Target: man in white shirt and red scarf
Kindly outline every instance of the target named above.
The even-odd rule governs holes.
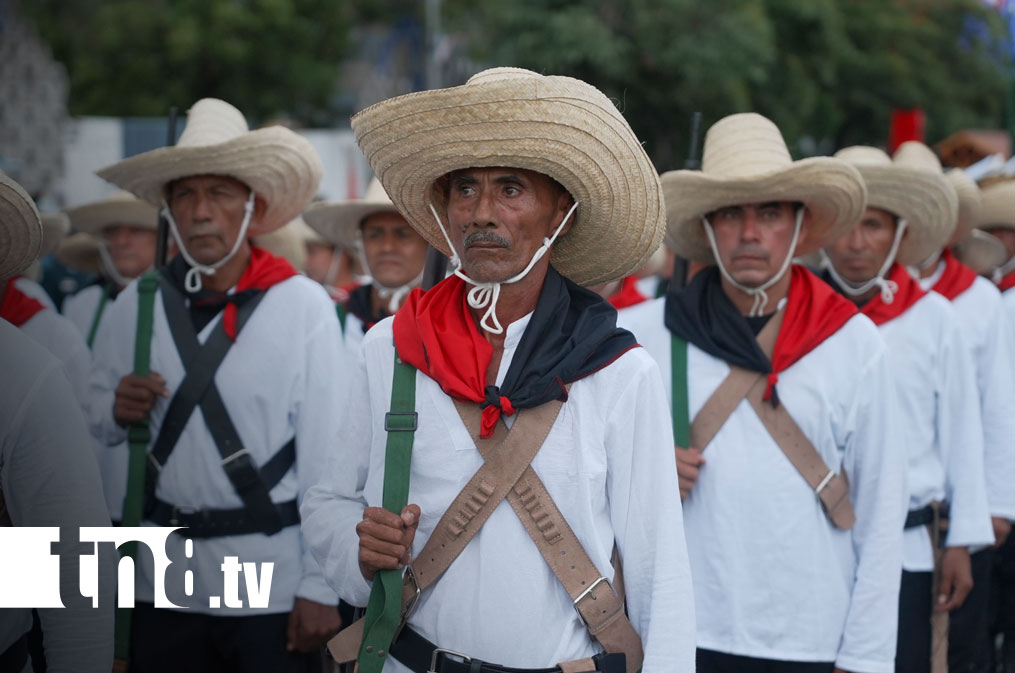
[[[165,586],[169,600],[186,610],[154,609],[155,575],[150,557],[140,556],[131,635],[131,667],[138,671],[307,671],[320,666],[320,647],[339,627],[337,599],[304,546],[299,527],[298,502],[318,474],[326,452],[335,450],[339,431],[333,405],[342,395],[341,381],[348,370],[337,319],[325,289],[297,273],[288,262],[249,244],[248,239],[282,227],[302,211],[317,189],[321,174],[320,159],[307,141],[278,125],[249,132],[243,114],[223,100],[201,99],[190,109],[187,125],[177,145],[134,156],[99,172],[100,176],[162,208],[180,252],[167,267],[130,284],[107,311],[94,348],[92,427],[112,449],[134,437],[137,423],[148,420],[150,440],[133,443],[122,511],[124,526],[136,512],[145,525],[186,527],[168,540],[182,572]],[[248,594],[254,578],[239,583],[238,594],[223,593],[223,570],[229,556],[258,570],[263,587],[268,563],[274,569],[267,597]],[[149,374],[133,373],[135,351],[150,343]],[[193,591],[186,591],[180,579],[184,570],[192,571]],[[149,313],[145,336],[141,312]]]
[[[874,147],[850,147],[835,155],[858,168],[868,188],[868,208],[854,229],[823,250],[825,280],[850,299],[877,325],[887,344],[901,415],[907,431],[909,513],[905,525],[896,672],[931,672],[932,654],[945,662],[947,627],[938,628],[932,640],[932,612],[938,623],[962,604],[973,585],[969,554],[970,546],[993,543],[983,467],[982,431],[973,363],[961,335],[957,317],[949,302],[936,293],[923,291],[904,267],[928,258],[954,233],[958,211],[958,195],[941,171],[937,156],[924,144],[912,140],[900,146],[893,159]]]
[[[984,440],[984,461],[988,501],[997,545],[1003,544],[1011,530],[1011,522],[1015,517],[1015,414],[1015,379],[1011,374],[1015,366],[1015,358],[1001,294],[995,285],[959,262],[951,250],[945,246],[911,269],[924,290],[931,290],[949,299],[957,315],[964,342],[974,362]],[[974,586],[962,605],[950,614],[949,665],[952,671],[979,671],[988,668],[992,645],[989,635],[988,614],[992,594],[990,581],[994,552],[992,546],[974,549],[970,557]],[[957,233],[948,244],[953,243],[983,220],[993,209],[982,203],[975,221],[969,217],[969,209],[960,209]]]
[[[625,312],[623,322],[658,362],[669,385],[697,617],[698,672],[856,671],[887,673],[893,671],[904,499],[904,461],[886,348],[872,323],[804,267],[790,264],[793,256],[818,250],[849,229],[864,212],[866,190],[858,171],[841,160],[822,157],[793,162],[776,125],[758,114],[732,114],[714,124],[705,137],[701,171],[673,171],[663,175],[670,248],[692,261],[708,264],[683,289]]]
[[[460,87],[413,94],[379,103],[352,118],[358,143],[399,210],[421,235],[452,258],[453,275],[425,293],[414,291],[395,317],[378,323],[364,338],[344,424],[354,442],[308,495],[303,507],[305,535],[332,585],[347,602],[368,607],[362,644],[340,632],[330,650],[340,659],[359,658],[360,671],[635,671],[690,670],[693,666],[693,607],[666,407],[657,369],[629,332],[617,328],[615,309],[584,287],[620,278],[642,265],[662,240],[664,211],[657,177],[639,142],[610,99],[583,81],[500,67],[479,74]],[[396,442],[412,430],[411,461],[395,472]],[[500,462],[526,453],[524,477],[504,476]],[[394,576],[394,613],[375,611]],[[399,597],[403,567],[409,592],[403,629]],[[398,408],[389,402],[413,385],[415,400]],[[622,559],[627,613],[618,590]]]

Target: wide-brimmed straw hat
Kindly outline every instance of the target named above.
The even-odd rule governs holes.
[[[1015,230],[1015,179],[1008,179],[988,185],[981,190],[981,208],[977,222],[976,227],[982,229],[992,229],[999,228]]]
[[[306,222],[326,240],[339,248],[354,249],[360,237],[360,224],[365,217],[380,212],[398,212],[393,202],[378,179],[374,178],[370,182],[363,198],[337,202],[322,202],[312,204],[303,215]]]
[[[39,253],[39,258],[55,252],[64,238],[69,234],[71,226],[69,219],[63,212],[56,212],[54,213],[45,213],[41,214],[41,219],[43,230],[43,235],[42,246]]]
[[[0,280],[5,280],[16,275],[25,269],[38,257],[42,247],[43,231],[40,216],[33,200],[19,184],[0,170]]]
[[[954,246],[954,254],[961,262],[979,274],[987,274],[1004,264],[1008,257],[1007,250],[1002,242],[996,237],[983,231],[974,229]]]
[[[301,213],[317,191],[323,171],[320,159],[310,142],[283,126],[273,126],[251,131],[239,110],[222,100],[207,98],[195,103],[188,113],[187,124],[177,144],[137,155],[97,171],[99,176],[155,205],[162,205],[168,183],[183,177],[205,175],[220,175],[236,178],[265,199],[267,208],[257,225],[250,224],[249,235],[258,236],[279,228]]]
[[[806,237],[797,248],[795,255],[804,255],[825,247],[848,231],[860,220],[865,208],[866,190],[862,179],[854,167],[836,158],[818,157],[794,161],[777,126],[767,118],[755,113],[741,113],[728,116],[715,123],[707,132],[704,143],[701,170],[680,170],[664,173],[661,178],[666,201],[668,245],[680,255],[699,262],[712,263],[714,258],[701,221],[702,216],[723,207],[752,203],[780,201],[802,202],[811,213],[811,223]]]
[[[979,218],[982,205],[982,199],[980,189],[975,181],[964,171],[958,168],[954,168],[945,172],[945,177],[955,190],[958,197],[958,214],[956,230],[951,237],[957,241],[965,240],[973,230]]]
[[[435,181],[452,171],[469,168],[498,167],[526,169],[547,175],[562,185],[578,203],[571,229],[556,240],[549,260],[559,272],[578,284],[591,285],[619,279],[646,262],[663,238],[665,214],[658,177],[641,144],[613,102],[592,85],[574,78],[542,75],[518,68],[491,68],[474,76],[463,86],[404,95],[377,104],[353,116],[352,126],[357,142],[392,200],[414,229],[445,254],[451,253],[428,207],[431,203],[447,227],[445,196]]]
[[[958,216],[958,197],[955,190],[943,174],[939,160],[930,148],[918,141],[908,141],[899,146],[893,159],[877,147],[855,146],[840,150],[835,156],[855,166],[860,172],[867,186],[867,205],[887,211],[907,221],[908,227],[899,247],[896,259],[902,265],[915,265],[925,261],[944,246],[954,230]]]
[[[152,230],[156,230],[158,225],[158,208],[153,204],[138,198],[128,191],[116,190],[103,199],[68,209],[64,211],[70,219],[72,227],[76,232],[83,232],[97,236],[101,236],[105,228],[111,225],[120,225]]]
[[[307,253],[304,239],[306,224],[299,216],[285,225],[267,234],[261,235],[253,238],[254,244],[276,256],[286,259],[298,272],[305,267]]]
[[[57,261],[65,267],[85,273],[101,275],[104,271],[98,247],[102,244],[99,239],[89,233],[79,232],[66,237],[60,244],[55,254]]]

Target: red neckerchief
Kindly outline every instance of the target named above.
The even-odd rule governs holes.
[[[459,277],[452,276],[425,292],[418,288],[412,290],[405,303],[395,315],[393,323],[394,344],[400,358],[437,382],[445,393],[454,398],[480,403],[485,400],[486,378],[493,351],[491,344],[483,337],[466,305],[467,286]],[[486,439],[491,435],[501,414],[501,409],[489,404],[482,411],[481,436]],[[507,397],[501,397],[500,402],[505,414],[511,416],[515,411]]]
[[[226,333],[234,342],[237,335],[237,309],[235,301],[247,290],[264,291],[276,284],[296,275],[296,271],[288,261],[283,258],[275,256],[259,247],[251,246],[251,255],[250,260],[237,284],[233,294],[223,296],[221,299],[227,302],[224,310],[223,326]]]
[[[778,374],[788,368],[836,332],[853,316],[858,312],[854,304],[843,297],[803,266],[794,264],[787,300],[786,311],[776,342],[771,361],[772,372],[768,376],[768,384],[762,399],[773,400],[774,387],[778,380]]]
[[[45,309],[44,305],[36,299],[29,296],[16,287],[15,282],[17,277],[7,280],[6,292],[0,307],[0,318],[6,320],[19,328],[37,313]]]
[[[641,293],[637,286],[638,278],[632,275],[624,278],[618,291],[609,297],[608,301],[612,306],[618,310],[639,304],[647,300],[647,297]]]
[[[1003,292],[1013,288],[1015,288],[1015,270],[1002,278],[998,285],[999,290]]]
[[[958,261],[948,248],[942,253],[942,258],[945,262],[945,268],[940,278],[932,289],[951,301],[971,287],[977,277],[975,272]]]
[[[901,315],[926,294],[917,281],[900,264],[894,263],[891,269],[888,280],[895,282],[899,290],[895,293],[892,303],[887,304],[882,300],[880,292],[861,308],[861,313],[867,316],[877,325],[881,325]]]

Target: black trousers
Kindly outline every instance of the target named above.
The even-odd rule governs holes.
[[[992,636],[1003,635],[1004,645],[1000,653],[1000,669],[1007,673],[1015,673],[1015,535],[1009,535],[1007,541],[995,554],[992,582],[991,631]]]
[[[831,673],[834,669],[834,662],[797,662],[762,659],[722,653],[698,648],[696,654],[696,669],[698,673]]]
[[[991,653],[990,620],[991,580],[994,550],[990,548],[971,554],[971,565],[974,587],[961,607],[951,612],[949,619],[949,640],[948,661],[950,673],[979,673],[989,671],[992,659]]]
[[[895,673],[930,673],[931,636],[931,628],[930,621],[932,605],[932,592],[933,572],[914,572],[902,571],[899,600],[899,611]]]
[[[154,608],[152,604],[137,603],[134,609],[131,637],[131,673],[305,673],[320,673],[321,655],[317,652],[305,654],[286,652],[288,613],[245,616],[218,616]]]

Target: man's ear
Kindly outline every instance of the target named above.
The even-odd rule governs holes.
[[[267,209],[268,204],[264,198],[259,194],[255,194],[254,206],[254,210],[251,216],[250,227],[252,228],[256,225],[260,225]]]
[[[797,248],[798,249],[807,242],[813,223],[813,215],[811,210],[805,206],[801,206],[804,208],[804,212],[801,225],[801,229],[798,237]]]
[[[553,230],[560,226],[560,222],[565,218],[574,204],[574,199],[567,191],[562,190],[558,196],[557,202],[557,206],[559,218],[556,219]],[[574,213],[564,226],[560,235],[566,234],[572,227],[578,213],[577,208]],[[552,235],[552,231],[547,235]]]

